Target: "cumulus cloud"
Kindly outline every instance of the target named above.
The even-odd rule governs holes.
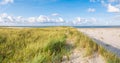
[[[47,16],[41,15],[37,18],[37,22],[46,23],[60,23],[64,22],[64,19],[61,17],[54,17],[52,18]]]
[[[43,15],[38,16],[40,17],[31,17],[25,18],[21,16],[16,17],[14,16],[9,15],[6,13],[2,13],[4,14],[0,14],[0,22],[3,23],[16,23],[20,24],[24,23],[22,24],[27,23],[63,23],[65,21],[62,17],[58,17],[54,18],[53,16],[53,18]]]
[[[25,18],[21,16],[19,16],[15,18],[16,20],[14,21],[19,22],[25,22]]]
[[[93,8],[88,8],[88,12],[95,12],[97,10]]]
[[[59,16],[59,14],[57,13],[53,13],[52,16]]]
[[[81,23],[81,17],[77,17],[73,20],[73,24]]]
[[[4,5],[9,3],[13,3],[15,1],[13,0],[2,0],[0,3],[0,5]]]
[[[90,0],[90,2],[96,2],[96,0]]]
[[[108,4],[108,10],[106,11],[111,12],[120,12],[120,9],[115,6],[113,6],[110,4]]]
[[[80,24],[88,22],[87,21],[87,19],[79,17],[77,17],[73,20],[73,24]]]
[[[35,17],[29,17],[28,20],[28,22],[33,23],[37,20],[36,19]]]
[[[64,19],[60,17],[59,17],[57,21],[60,22],[64,22]]]
[[[1,17],[0,18],[0,22],[2,22],[3,21]]]
[[[77,25],[80,24],[93,24],[97,22],[97,19],[93,17],[91,18],[85,18],[77,17],[73,20],[73,24]]]
[[[37,22],[49,22],[50,20],[47,16],[41,15],[37,18]]]
[[[0,22],[13,22],[14,20],[14,18],[13,17],[8,15],[9,14],[4,13],[0,15]]]
[[[10,16],[7,17],[11,23],[12,22],[14,21],[14,18]]]
[[[120,3],[120,0],[108,0],[108,2],[113,3],[117,2]]]

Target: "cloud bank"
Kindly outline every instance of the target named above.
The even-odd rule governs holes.
[[[63,25],[80,25],[88,23],[91,24],[96,22],[98,20],[95,18],[86,18],[76,17],[72,20],[70,21],[66,20],[57,14],[53,14],[49,16],[43,15],[42,15],[35,17],[31,17],[25,18],[21,16],[16,16],[18,17],[10,15],[9,15],[6,13],[2,13],[4,14],[0,14],[0,26],[2,24],[6,24],[4,25],[9,24],[18,25],[19,24],[20,25],[25,24],[23,25],[27,24],[25,25],[30,24],[28,25],[37,24],[48,24]]]
[[[61,17],[56,17],[52,18],[44,15],[41,15],[37,17],[31,17],[25,18],[21,16],[16,17],[14,16],[9,15],[6,13],[4,13],[0,15],[0,23],[63,23],[64,21],[65,20]]]

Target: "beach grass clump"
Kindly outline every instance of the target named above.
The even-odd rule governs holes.
[[[67,45],[66,42],[66,37],[65,36],[57,39],[55,38],[53,39],[47,44],[46,45],[43,49],[35,58],[32,63],[60,63],[62,59],[63,55],[65,55],[67,53],[66,48],[67,50],[66,45]]]
[[[21,29],[17,28],[19,29],[13,28],[0,28],[0,63],[28,63],[32,62],[34,63],[41,61],[41,63],[45,61],[48,63],[50,62],[48,61],[50,61],[54,62],[59,60],[60,61],[63,55],[66,55],[68,51],[66,46],[67,46],[66,42],[67,36],[66,32],[68,28],[62,27],[51,27],[49,28],[20,28]],[[37,62],[34,62],[35,61]]]
[[[103,56],[106,61],[106,63],[120,63],[120,57],[119,57],[113,53],[107,50],[101,46],[99,46],[99,48],[98,52]]]

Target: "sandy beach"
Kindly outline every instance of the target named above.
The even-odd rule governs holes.
[[[78,30],[82,32],[90,37],[97,43],[100,45],[101,45],[107,49],[108,50],[112,52],[118,56],[120,57],[120,28],[79,28]]]

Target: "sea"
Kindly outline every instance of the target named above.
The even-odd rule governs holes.
[[[0,26],[1,27],[8,27],[12,28],[12,27],[25,28],[40,28],[53,27],[67,27],[80,28],[120,28],[120,26]]]
[[[72,27],[79,28],[120,28],[120,26],[74,26]]]

